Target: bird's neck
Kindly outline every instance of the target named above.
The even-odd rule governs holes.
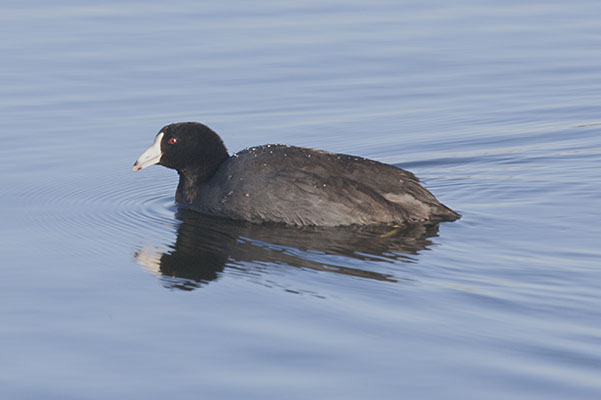
[[[204,187],[217,171],[223,162],[227,160],[229,156],[225,147],[219,138],[215,135],[218,142],[216,145],[211,147],[214,151],[202,151],[195,161],[188,160],[184,163],[185,167],[177,169],[180,177],[178,187],[176,193],[176,202],[188,205],[195,203],[198,199]]]
[[[212,178],[219,166],[217,165],[213,167],[201,166],[192,166],[178,171],[179,175],[179,182],[176,194],[176,202],[189,205],[195,202],[199,195],[204,185]]]

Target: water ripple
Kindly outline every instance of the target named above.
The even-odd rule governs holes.
[[[175,184],[172,176],[151,174],[126,175],[127,171],[94,176],[84,175],[62,177],[16,193],[18,202],[27,208],[26,218],[35,222],[43,228],[55,234],[70,235],[85,239],[92,239],[101,244],[114,244],[134,235],[146,226],[174,228],[175,222],[173,216],[176,209],[174,199]]]

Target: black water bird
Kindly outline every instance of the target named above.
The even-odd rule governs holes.
[[[438,201],[430,192],[420,185],[419,181],[412,173],[394,166],[359,157],[287,145],[265,145],[249,148],[229,156],[221,138],[207,126],[195,121],[169,124],[160,130],[153,143],[134,163],[133,172],[157,164],[177,170],[179,174],[179,183],[176,193],[177,202],[203,214],[256,223],[279,223],[300,226],[390,225],[412,223],[453,221],[459,218],[458,214]]]

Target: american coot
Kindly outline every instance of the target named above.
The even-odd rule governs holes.
[[[173,123],[160,130],[153,143],[136,161],[132,170],[137,171],[156,163],[177,170],[180,176],[175,201],[201,213],[257,223],[270,222],[301,226],[326,226],[392,224],[403,224],[413,222],[436,222],[457,220],[459,215],[441,203],[427,190],[420,185],[418,179],[411,173],[393,166],[355,156],[331,153],[325,151],[284,145],[265,145],[249,148],[230,156],[220,137],[206,125],[194,122]]]

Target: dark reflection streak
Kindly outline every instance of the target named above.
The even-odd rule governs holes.
[[[304,258],[299,258],[299,255],[289,251],[285,248],[279,249],[270,249],[269,245],[259,242],[261,241],[248,240],[248,243],[265,249],[273,260],[272,262],[276,262],[280,264],[302,267],[318,271],[325,271],[341,273],[352,276],[369,278],[383,281],[396,282],[398,281],[392,278],[388,275],[378,273],[354,268],[346,267],[325,263],[320,263]],[[266,260],[251,260],[258,263]],[[301,259],[302,261],[302,265],[297,265]],[[361,257],[364,259],[370,259],[370,257]],[[308,250],[305,252],[309,253],[312,251]],[[321,253],[320,255],[327,254],[325,253]]]
[[[205,216],[180,208],[175,215],[181,222],[177,229],[177,239],[170,249],[161,251],[147,248],[133,252],[137,262],[159,276],[164,287],[174,289],[193,290],[217,279],[226,267],[243,273],[253,280],[262,279],[264,284],[271,281],[266,276],[278,265],[297,267],[323,272],[331,272],[361,278],[394,283],[400,281],[396,276],[338,264],[349,262],[358,264],[362,261],[373,263],[415,262],[414,258],[407,255],[415,255],[432,244],[428,238],[437,236],[438,224],[414,224],[393,229],[389,227],[319,228],[297,228],[278,225],[257,225]],[[292,293],[298,290],[284,288]]]
[[[599,123],[589,123],[577,125],[574,127],[579,128],[583,128],[588,127],[597,126],[601,125],[601,122],[597,122]]]

